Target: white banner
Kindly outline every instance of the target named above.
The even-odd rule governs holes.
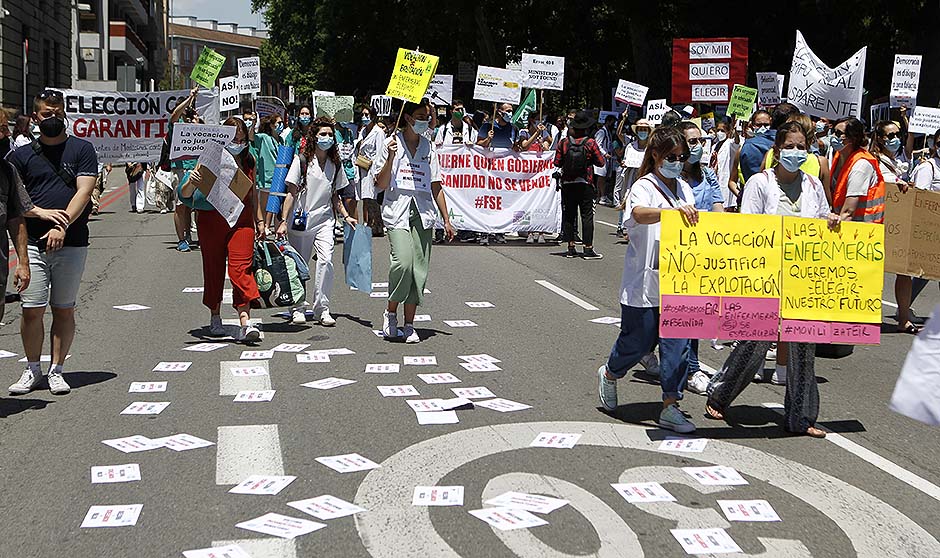
[[[909,121],[908,131],[915,133],[934,134],[940,127],[940,108],[932,108],[917,106],[914,109]]]
[[[234,139],[237,129],[233,126],[222,126],[178,123],[174,125],[169,157],[171,161],[196,158],[203,154],[207,143],[212,142],[225,146]]]
[[[639,107],[643,106],[648,91],[648,87],[621,79],[620,79],[614,95],[614,99],[621,102]]]
[[[237,58],[239,91],[244,94],[257,93],[261,93],[261,80],[260,57]]]
[[[539,89],[564,90],[564,75],[565,57],[539,55],[528,53],[523,53],[521,63],[523,74],[523,85],[528,88]]]
[[[220,94],[219,98],[220,108],[220,112],[224,112],[232,110],[237,110],[239,107],[240,95],[237,80],[237,75],[219,79],[219,88]]]
[[[561,213],[560,194],[552,177],[554,152],[516,152],[510,149],[490,149],[474,146],[440,147],[436,152],[441,166],[442,182],[452,223],[455,229],[489,233],[532,232],[560,233]]]
[[[909,108],[916,105],[916,99],[919,86],[919,78],[922,61],[922,55],[905,55],[897,54],[895,57],[890,94],[890,107],[897,107],[903,106]]]
[[[522,90],[521,86],[522,76],[521,71],[485,66],[478,66],[474,91],[474,100],[486,101],[516,105],[520,103]]]
[[[452,104],[453,94],[453,75],[443,75],[437,74],[431,79],[425,96],[429,98],[431,103],[435,106],[447,106]]]
[[[110,92],[60,89],[64,97],[67,120],[67,132],[71,135],[90,141],[95,148],[99,163],[140,162],[159,162],[163,139],[167,133],[170,116],[178,101],[189,96],[189,90],[150,92]],[[219,124],[219,103],[217,90],[200,89],[195,102],[198,114],[209,124]]]
[[[862,104],[863,89],[867,47],[863,47],[847,60],[835,68],[828,67],[816,56],[806,43],[801,33],[797,31],[796,44],[790,72],[788,95],[788,101],[810,115],[832,119],[838,119],[846,117],[859,117]]]
[[[773,106],[781,103],[781,98],[778,86],[778,80],[779,74],[775,72],[758,72],[756,75],[757,79],[758,99],[759,106]]]

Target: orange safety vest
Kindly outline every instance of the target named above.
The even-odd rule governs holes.
[[[857,149],[841,168],[838,176],[832,175],[835,185],[833,192],[833,206],[836,213],[840,213],[846,199],[848,177],[852,168],[858,160],[868,161],[874,168],[877,178],[864,197],[861,197],[854,213],[854,220],[873,223],[883,223],[884,219],[886,187],[884,179],[879,167],[879,162],[870,152],[864,149]],[[839,164],[842,152],[835,152],[831,168],[834,173]]]

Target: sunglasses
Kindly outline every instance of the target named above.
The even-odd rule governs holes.
[[[705,142],[704,138],[689,138],[688,140],[687,138],[687,143],[690,147],[695,146],[700,144],[704,146]]]
[[[665,156],[664,159],[669,162],[674,162],[678,161],[685,162],[690,158],[690,154],[684,153],[680,155],[670,154]]]
[[[886,134],[885,137],[887,139],[894,139],[900,137],[900,132],[891,132],[893,133]]]
[[[55,99],[62,99],[62,93],[59,91],[47,89],[39,93],[40,94],[36,97],[40,100]]]
[[[834,137],[839,138],[843,137],[846,135],[845,131],[834,130],[832,133]]]

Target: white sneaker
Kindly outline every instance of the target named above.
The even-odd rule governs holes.
[[[420,338],[414,329],[413,325],[406,324],[403,328],[402,333],[405,338],[405,343],[416,343],[420,342]]]
[[[785,386],[787,382],[787,370],[786,366],[776,366],[773,374],[770,379],[770,383],[774,385]]]
[[[676,404],[672,404],[661,412],[658,422],[659,426],[666,429],[672,430],[679,433],[690,433],[695,431],[695,425],[688,420]]]
[[[328,310],[324,310],[319,319],[319,323],[323,326],[328,327],[332,327],[336,325],[336,321],[331,315]]]
[[[225,335],[225,329],[223,325],[222,320],[220,315],[212,315],[210,321],[209,332],[211,336],[220,337]]]
[[[386,339],[398,338],[399,334],[397,322],[397,314],[391,313],[386,310],[383,314],[383,325],[382,329],[383,335]]]
[[[531,233],[527,236],[526,241],[527,244],[532,244],[536,242],[537,238],[538,235],[534,234],[535,233]]]
[[[55,395],[62,395],[70,393],[70,387],[64,379],[61,372],[50,372],[47,377],[50,390],[51,393]]]
[[[291,315],[291,324],[297,325],[306,324],[306,317],[302,308],[298,310],[294,310]]]
[[[651,352],[642,358],[639,364],[644,367],[645,371],[649,374],[659,377],[660,375],[660,367],[658,359],[655,353]]]
[[[706,374],[700,370],[694,373],[689,379],[687,383],[687,387],[688,391],[701,395],[707,395],[707,390],[710,379],[707,374]]]
[[[42,375],[34,375],[31,370],[26,368],[17,382],[9,386],[8,390],[11,395],[19,395],[26,394],[38,388],[42,381]]]
[[[547,241],[544,233],[540,233],[538,234],[537,243],[540,244],[545,244]]]
[[[777,345],[775,342],[768,351],[765,356],[765,360],[772,361],[776,360],[777,352]]]
[[[241,327],[238,335],[237,340],[241,342],[248,343],[256,342],[261,340],[261,333],[259,329],[253,325],[249,324]]]

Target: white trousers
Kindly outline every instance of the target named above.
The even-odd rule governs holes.
[[[331,217],[328,221],[314,226],[309,230],[302,232],[290,230],[288,234],[288,241],[308,264],[315,249],[317,257],[315,269],[311,269],[311,280],[307,285],[308,298],[311,288],[311,282],[314,291],[313,306],[314,315],[318,317],[325,311],[329,311],[329,298],[332,288],[334,277],[334,269],[332,260],[335,242],[334,235],[334,221]]]
[[[146,196],[145,197],[146,179],[147,173],[144,173],[139,179],[128,184],[128,190],[130,201],[131,209],[135,209],[139,212],[143,212],[145,208]]]

